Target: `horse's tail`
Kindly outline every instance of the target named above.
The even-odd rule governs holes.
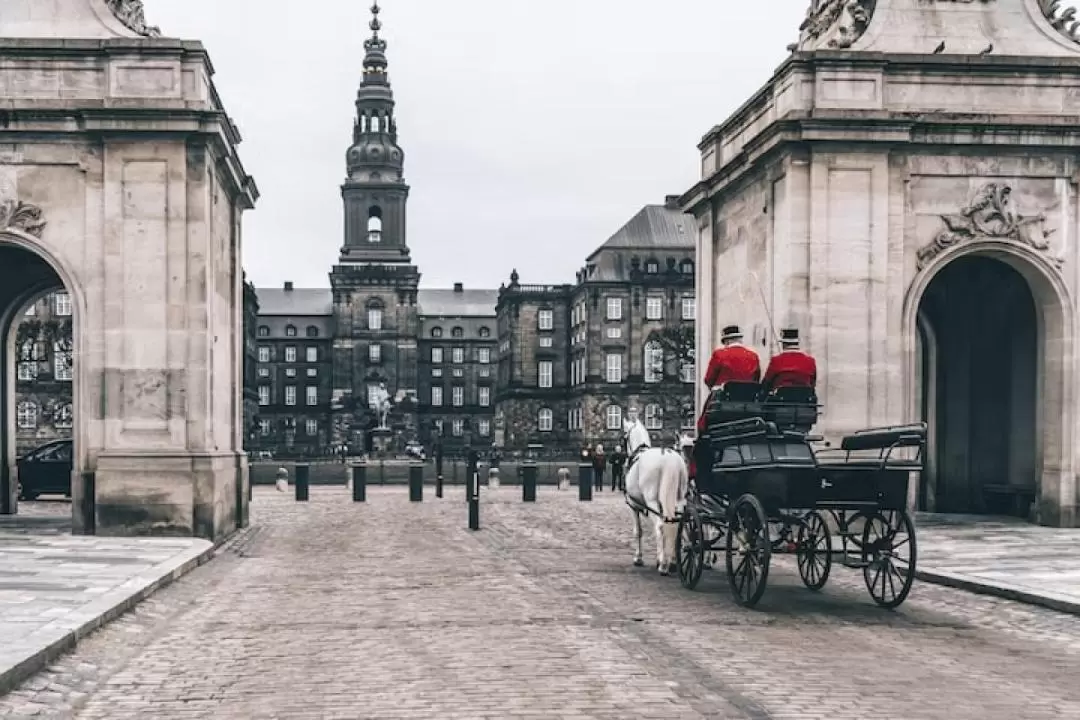
[[[684,503],[688,487],[688,475],[685,464],[679,454],[664,453],[664,458],[659,495],[659,499],[664,520],[674,522]]]

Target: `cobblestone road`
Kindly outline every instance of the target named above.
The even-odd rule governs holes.
[[[537,504],[522,505],[516,487],[487,493],[482,511],[482,532],[470,534],[460,487],[443,499],[410,504],[404,488],[371,489],[367,505],[351,505],[343,488],[313,488],[311,503],[300,505],[271,489],[257,490],[253,513],[258,524],[217,559],[159,593],[79,646],[75,652],[0,701],[0,717],[76,717],[83,720],[416,718],[684,718],[960,720],[1080,718],[1080,618],[918,582],[908,602],[896,613],[874,608],[857,573],[839,568],[822,594],[804,590],[791,564],[779,561],[758,611],[734,606],[722,573],[708,573],[695,593],[649,569],[631,567],[630,518],[620,500],[606,494],[590,505],[576,502],[575,494],[543,487]]]

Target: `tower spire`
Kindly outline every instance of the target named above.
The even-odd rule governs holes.
[[[369,23],[369,27],[372,32],[371,37],[365,41],[365,48],[369,56],[373,51],[384,52],[387,45],[385,40],[379,37],[379,32],[382,28],[382,24],[378,14],[382,11],[377,0],[375,0],[371,8],[372,18]]]

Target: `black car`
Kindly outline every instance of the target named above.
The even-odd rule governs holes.
[[[17,472],[20,500],[33,500],[42,494],[61,494],[71,497],[71,476],[73,468],[73,442],[69,439],[51,441],[28,452],[17,461]]]

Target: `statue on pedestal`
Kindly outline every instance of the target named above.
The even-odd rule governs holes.
[[[374,411],[379,419],[378,429],[387,429],[387,418],[392,406],[389,394],[384,383],[380,383],[373,391],[370,401],[370,408]]]

